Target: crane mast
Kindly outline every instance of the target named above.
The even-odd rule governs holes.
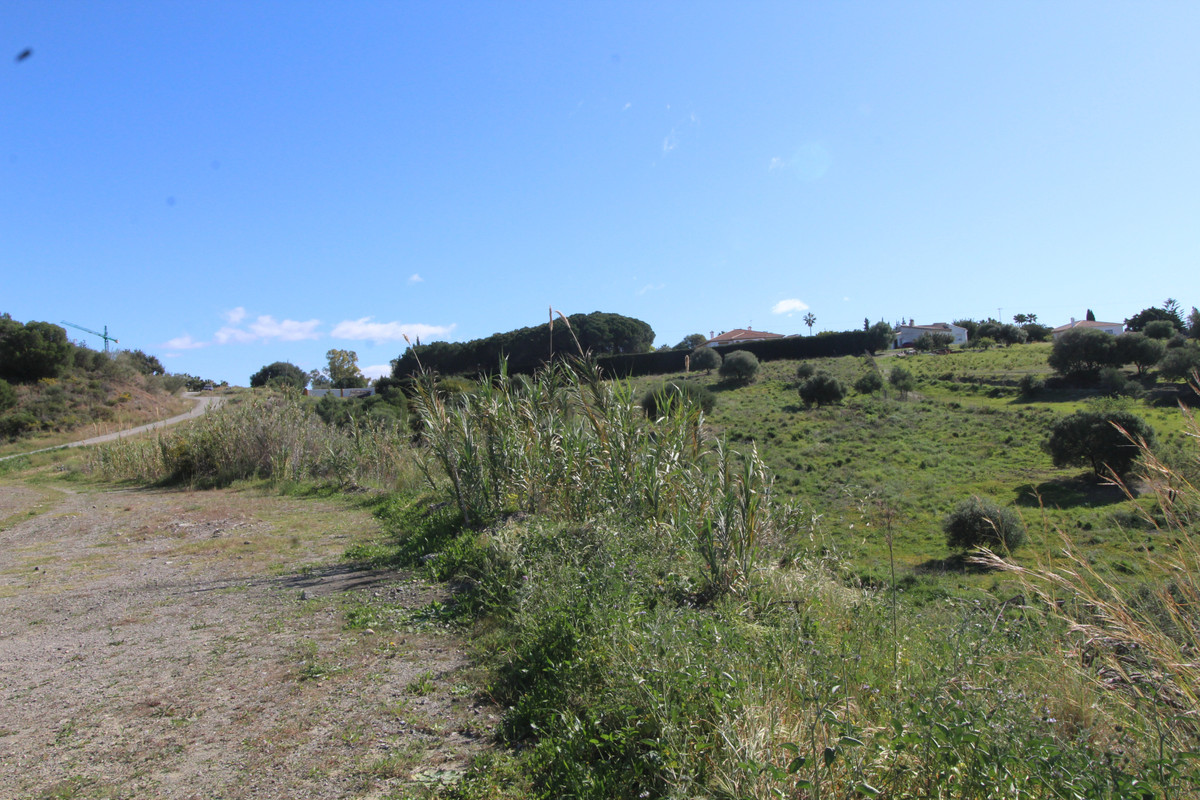
[[[93,334],[102,338],[104,342],[104,351],[107,355],[109,351],[109,342],[119,343],[118,339],[109,336],[107,325],[105,325],[103,333],[72,323],[62,320],[62,324]]]

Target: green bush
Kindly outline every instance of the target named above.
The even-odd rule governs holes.
[[[1139,417],[1127,411],[1117,409],[1081,410],[1057,421],[1052,428],[1050,436],[1044,444],[1044,448],[1051,456],[1056,467],[1089,464],[1097,477],[1103,477],[1107,468],[1119,476],[1127,474],[1134,465],[1140,453],[1137,441],[1144,440],[1148,446],[1153,446],[1155,439],[1154,429]]]
[[[1146,324],[1142,332],[1147,338],[1158,340],[1166,340],[1172,338],[1176,332],[1176,327],[1171,321],[1165,320],[1155,320]]]
[[[737,350],[726,355],[719,370],[720,376],[726,380],[738,383],[748,383],[753,380],[759,369],[759,360],[749,351]]]
[[[797,367],[796,376],[798,380],[803,381],[811,377],[815,372],[815,368],[810,362],[803,362]]]
[[[670,383],[648,390],[643,396],[640,403],[648,418],[655,419],[678,409],[698,406],[706,415],[711,413],[715,405],[716,397],[710,390],[697,384],[684,382],[685,383]]]
[[[873,370],[865,371],[855,382],[854,385],[855,390],[861,394],[872,394],[881,390],[884,386],[883,379],[877,371]]]
[[[947,545],[953,549],[965,550],[977,547],[985,547],[1013,551],[1026,542],[1026,529],[1019,516],[1011,509],[1003,507],[989,500],[974,496],[961,502],[944,518],[943,529],[947,538]]]
[[[702,369],[709,373],[714,369],[722,367],[722,358],[719,352],[709,347],[698,347],[690,354],[690,368],[694,370],[698,370]]]
[[[915,388],[916,380],[912,372],[902,366],[894,366],[889,373],[889,382],[900,394],[902,399],[906,399],[910,391]]]
[[[263,367],[249,378],[251,388],[269,386],[280,388],[290,386],[302,391],[308,385],[308,374],[295,365],[288,362],[278,361]]]
[[[0,437],[15,439],[26,433],[39,429],[40,424],[37,418],[27,411],[16,411],[0,416]]]
[[[1018,383],[1018,388],[1021,396],[1028,398],[1036,397],[1042,393],[1045,389],[1045,379],[1040,376],[1031,374],[1027,374],[1022,376]]]
[[[15,405],[17,401],[16,393],[12,386],[6,381],[0,378],[0,411],[5,411]]]
[[[1164,378],[1171,380],[1187,380],[1193,371],[1200,370],[1200,348],[1191,343],[1182,347],[1168,349],[1158,365],[1159,374]]]
[[[846,392],[844,385],[832,374],[819,370],[799,387],[799,394],[806,404],[819,406],[827,404],[838,404],[844,399]]]

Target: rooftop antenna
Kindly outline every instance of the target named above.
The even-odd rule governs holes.
[[[104,353],[109,354],[109,341],[115,344],[119,343],[119,340],[108,335],[108,327],[105,325],[103,333],[69,322],[62,321],[62,324],[99,336],[104,340]]]

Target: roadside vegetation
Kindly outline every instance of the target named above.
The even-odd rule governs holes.
[[[949,351],[934,341],[928,354],[761,362],[749,376],[692,371],[627,382],[607,381],[590,361],[559,362],[531,376],[499,374],[480,384],[422,373],[407,387],[403,410],[390,420],[317,413],[317,404],[288,391],[264,391],[182,430],[99,450],[91,466],[114,479],[218,483],[248,478],[381,488],[374,503],[387,535],[346,555],[357,564],[415,568],[454,587],[454,601],[430,605],[428,619],[470,631],[487,679],[478,689],[505,709],[494,752],[449,786],[412,785],[413,795],[453,798],[580,797],[1200,797],[1196,648],[1200,441],[1195,419],[1167,402],[1195,396],[1182,383],[1136,362],[1108,366],[1141,390],[1111,391],[1094,375],[1051,368],[1054,345],[1034,343]],[[1089,423],[1071,426],[1069,457],[1055,455],[1054,433],[1072,418]],[[361,614],[386,631],[389,609],[382,603]],[[1137,441],[1113,442],[1109,419],[1133,433]]]

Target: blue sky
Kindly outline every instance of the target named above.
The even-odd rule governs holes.
[[[814,331],[858,328],[864,318],[929,322],[1033,312],[1048,325],[1086,314],[1115,322],[1173,296],[1187,307],[1200,304],[1200,47],[1200,3],[568,2],[71,2],[8,0],[0,6],[0,309],[20,320],[72,321],[159,356],[168,369],[244,384],[256,369],[277,359],[320,368],[328,348],[354,349],[366,371],[378,372],[405,348],[401,333],[461,341],[544,321],[550,306],[567,313],[609,311],[645,319],[667,345],[688,334],[744,327],[801,334],[806,310],[818,317]]]

